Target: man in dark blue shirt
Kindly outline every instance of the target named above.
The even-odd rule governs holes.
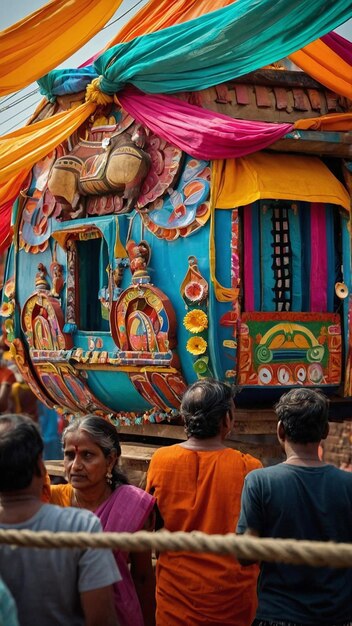
[[[305,388],[294,389],[282,396],[275,409],[279,420],[277,432],[279,441],[287,456],[286,462],[271,467],[254,471],[247,475],[242,496],[242,507],[237,529],[238,534],[246,533],[264,537],[289,538],[319,541],[352,542],[352,475],[320,461],[318,450],[320,441],[328,435],[328,399],[320,392]],[[317,568],[262,562],[258,586],[258,607],[254,626],[343,626],[352,624],[352,569]]]

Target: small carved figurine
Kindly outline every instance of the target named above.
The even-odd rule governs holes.
[[[146,241],[141,241],[140,244],[136,244],[132,239],[126,244],[126,248],[129,256],[130,262],[130,268],[133,275],[138,274],[136,275],[142,276],[147,274],[146,268],[149,261],[150,255],[150,250],[149,246]]]
[[[36,273],[35,280],[35,285],[36,289],[40,291],[45,290],[49,290],[49,284],[46,278],[47,274],[47,271],[45,267],[42,263],[38,263],[38,272]]]
[[[63,271],[63,266],[56,261],[53,261],[50,266],[50,272],[52,280],[52,285],[51,294],[55,297],[59,297],[63,288],[64,284]]]

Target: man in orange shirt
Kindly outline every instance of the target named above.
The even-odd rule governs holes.
[[[212,379],[202,379],[190,386],[182,399],[181,410],[188,439],[182,443],[159,449],[153,455],[147,475],[147,491],[154,495],[166,529],[170,531],[190,531],[199,530],[209,534],[225,534],[235,531],[239,515],[241,494],[245,476],[252,470],[262,467],[259,460],[226,446],[225,437],[232,429],[235,410],[231,386]],[[157,564],[157,605],[156,626],[250,626],[255,614],[257,604],[256,587],[258,567],[244,568],[231,556],[177,552],[160,553]]]

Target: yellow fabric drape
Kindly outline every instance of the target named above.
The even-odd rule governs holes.
[[[282,154],[274,154],[259,152],[242,158],[214,161],[212,165],[212,184],[214,196],[214,206],[218,209],[226,209],[246,205],[260,199],[280,199],[337,204],[350,211],[350,199],[347,190],[335,177],[319,158]]]
[[[211,178],[212,182],[211,186],[210,205],[211,210],[210,221],[209,244],[209,259],[210,279],[213,286],[215,297],[220,302],[234,302],[238,296],[239,290],[235,288],[227,287],[220,284],[216,277],[216,257],[215,234],[215,210],[218,192],[217,186],[214,182],[213,177],[214,177],[213,170],[215,163],[226,163],[226,161],[214,161],[212,164],[212,174]]]
[[[96,109],[96,104],[90,102],[86,102],[76,108],[62,112],[50,117],[15,131],[0,139],[0,182],[8,182],[9,178],[21,173],[21,171],[30,169],[34,164],[46,155],[74,132]],[[4,203],[4,196],[0,192],[0,204]]]
[[[333,91],[346,97],[352,100],[352,67],[330,48],[322,40],[318,40],[306,46],[301,50],[290,55],[290,59],[299,67],[316,80]]]
[[[123,0],[53,0],[10,27],[0,32],[0,97],[21,89],[47,73],[73,54],[101,30],[120,5]]]
[[[15,200],[18,194],[18,190],[24,189],[24,185],[30,171],[31,167],[26,168],[28,169],[21,169],[17,174],[13,175],[9,178],[7,177],[5,182],[1,184],[0,194],[1,198],[1,204],[11,201]],[[0,174],[1,176],[1,169]]]
[[[330,114],[314,118],[302,119],[295,122],[294,127],[296,129],[305,130],[312,129],[310,130],[333,131],[352,131],[352,113],[339,113],[337,114]]]

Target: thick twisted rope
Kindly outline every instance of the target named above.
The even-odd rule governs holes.
[[[231,555],[241,559],[284,563],[297,565],[301,564],[316,567],[352,567],[352,544],[343,543],[300,541],[289,539],[258,538],[247,536],[238,536],[234,534],[220,535],[209,535],[196,531],[190,533],[180,532],[171,533],[167,531],[152,533],[144,531],[133,533],[78,533],[62,532],[54,533],[47,531],[36,532],[24,530],[6,530],[0,529],[0,544],[7,544],[24,547],[51,548],[102,548],[119,549],[130,552],[139,552],[153,549],[159,552],[170,551],[204,552]]]

